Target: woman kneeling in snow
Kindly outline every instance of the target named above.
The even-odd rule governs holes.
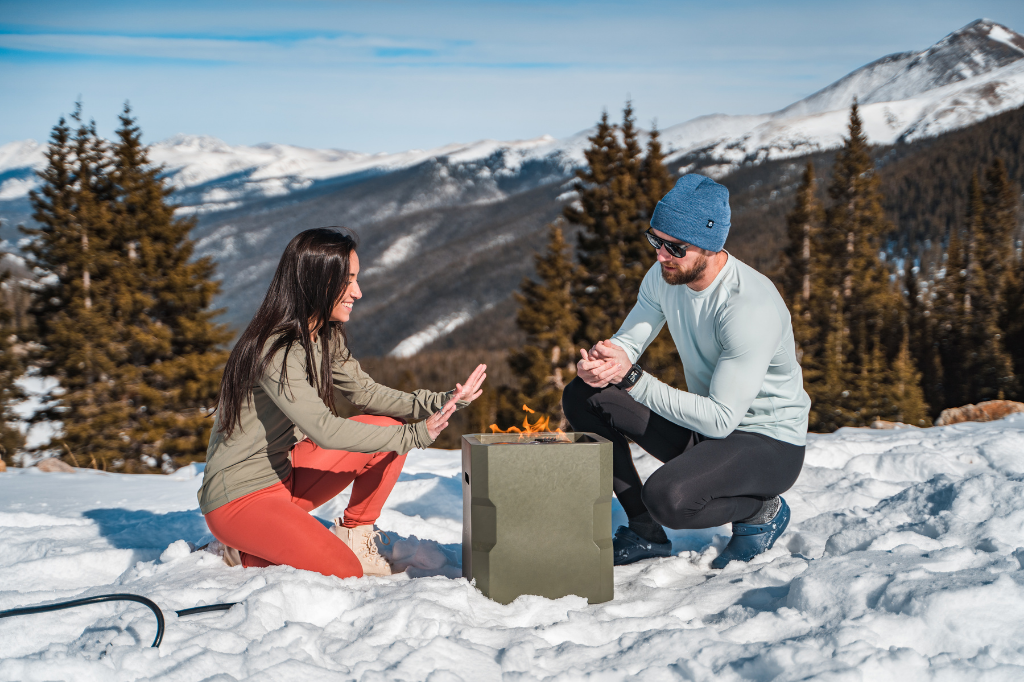
[[[282,564],[340,577],[391,574],[390,564],[377,552],[375,522],[397,480],[409,449],[428,447],[447,425],[451,414],[479,396],[486,366],[480,364],[465,382],[444,394],[421,389],[409,394],[375,383],[348,351],[344,325],[361,294],[357,279],[359,264],[354,236],[337,228],[319,228],[301,232],[287,246],[263,302],[230,355],[225,368],[199,501],[211,533],[228,548],[236,548],[242,566],[259,567]],[[349,505],[330,531],[309,513],[343,490],[353,483]],[[367,414],[348,419],[337,416],[335,405],[340,394]],[[421,420],[411,425],[402,420]]]

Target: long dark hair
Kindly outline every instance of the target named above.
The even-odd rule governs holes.
[[[227,438],[239,424],[242,406],[252,402],[252,389],[265,373],[275,353],[284,347],[286,356],[293,344],[299,343],[305,352],[305,369],[308,380],[331,411],[336,413],[331,370],[331,345],[336,336],[347,342],[343,323],[330,321],[331,312],[347,287],[350,273],[350,257],[357,245],[355,234],[344,228],[324,227],[303,231],[292,239],[285,249],[263,302],[230,354],[222,378],[219,401],[219,429]],[[322,360],[318,371],[314,371],[311,333],[315,328],[322,351]],[[282,390],[287,381],[287,366],[285,362],[281,377]],[[263,349],[271,337],[275,337],[266,353]]]

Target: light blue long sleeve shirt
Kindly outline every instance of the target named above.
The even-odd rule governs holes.
[[[682,361],[688,391],[678,390],[645,373],[629,393],[634,399],[670,421],[712,438],[723,438],[735,430],[760,433],[791,444],[805,445],[810,399],[804,389],[801,368],[797,361],[790,314],[781,296],[768,278],[729,254],[728,261],[709,287],[698,292],[685,285],[670,285],[663,280],[659,263],[652,266],[642,282],[637,303],[611,341],[621,346],[634,363],[666,323]]]

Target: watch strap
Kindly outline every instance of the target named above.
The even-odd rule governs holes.
[[[635,385],[639,380],[643,374],[643,370],[638,363],[634,363],[621,382],[615,385],[617,388],[628,389]]]

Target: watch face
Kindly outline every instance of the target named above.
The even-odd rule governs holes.
[[[617,384],[618,387],[627,389],[635,385],[641,376],[642,372],[638,365],[633,365],[623,378],[622,381]]]

